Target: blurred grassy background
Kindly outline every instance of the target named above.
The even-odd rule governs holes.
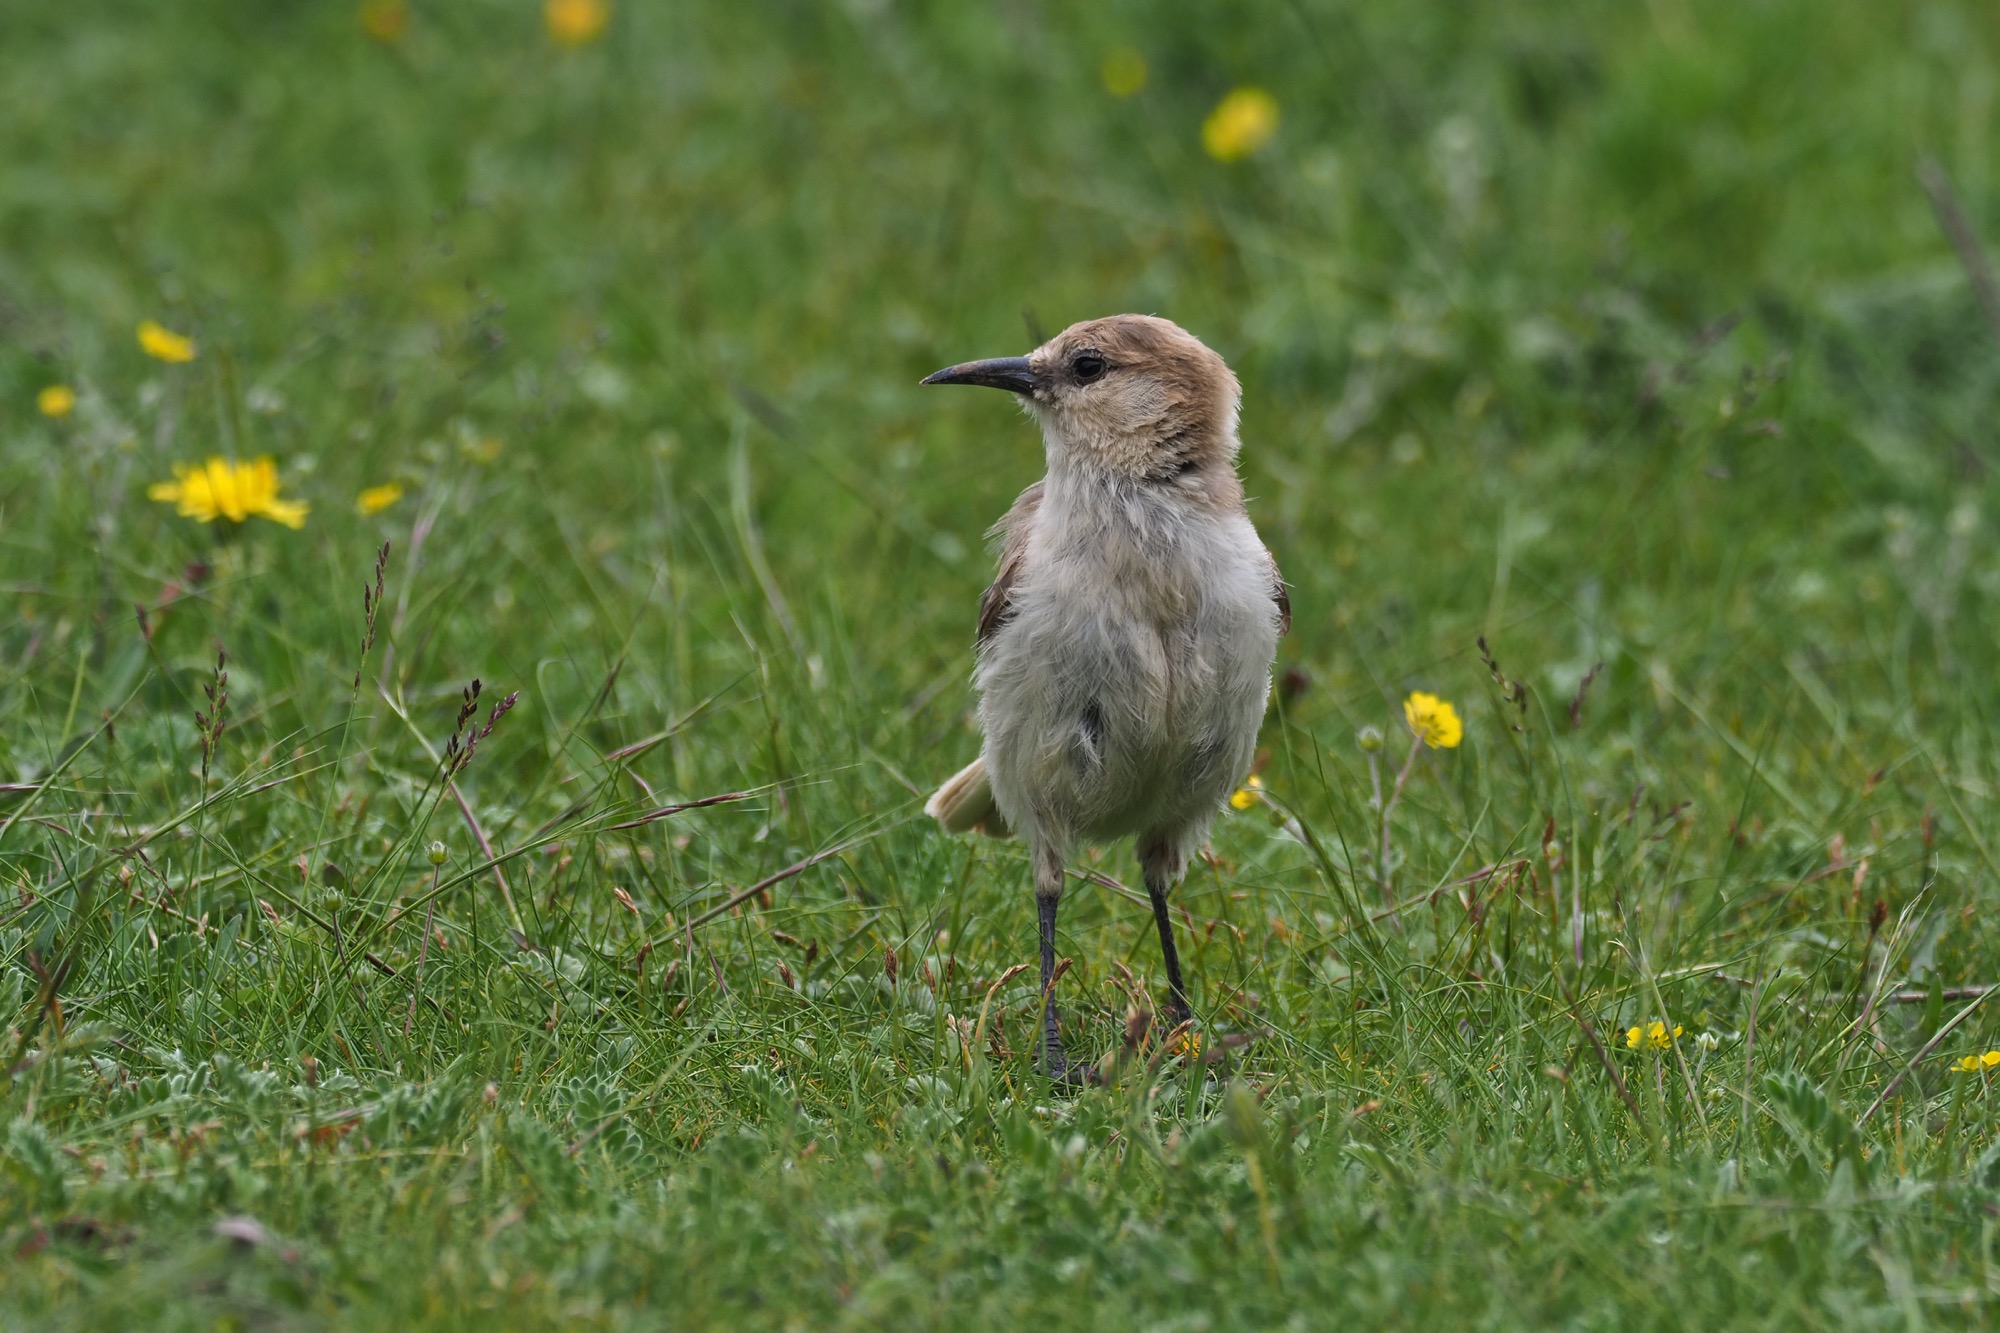
[[[1997,980],[1991,470],[2000,358],[1916,170],[1934,159],[1975,225],[2000,237],[1994,151],[2000,17],[1981,4],[1260,4],[619,6],[589,41],[557,42],[536,4],[90,4],[0,11],[0,798],[0,967],[10,1016],[0,1303],[23,1322],[284,1326],[717,1320],[768,1326],[1018,1318],[1168,1328],[1327,1321],[1683,1325],[1982,1320],[1993,1284],[1985,1090],[1944,1070],[1992,1028],[1962,985]],[[1041,466],[1031,429],[996,401],[917,390],[922,373],[1119,309],[1170,315],[1240,371],[1252,511],[1293,585],[1292,687],[1267,731],[1269,808],[1230,817],[1185,890],[1203,1023],[1260,1038],[1228,1064],[1052,1101],[1028,1065],[1028,990],[986,991],[1034,938],[1018,848],[943,840],[915,817],[925,787],[975,752],[966,682],[984,529]],[[1064,909],[1076,1049],[1112,1050],[1155,956],[1143,910],[1086,887]],[[1360,726],[1390,729],[1410,687],[1458,701],[1468,742],[1422,765],[1396,820],[1395,893],[1424,906],[1380,922]],[[208,454],[272,455],[310,520],[223,536],[146,499],[145,486]],[[460,784],[507,877],[511,909],[431,762],[471,677],[521,697]],[[1720,1045],[1624,1062],[1625,1104],[1577,1018],[1608,1034],[1664,1016]],[[1239,161],[1203,152],[1203,119],[1245,86],[1274,99],[1276,135]],[[432,837],[450,844],[424,1010],[404,1033]],[[843,843],[835,855],[683,946],[677,927],[740,887]],[[230,726],[205,784],[193,720],[220,641],[229,651]],[[381,638],[354,691],[362,582],[392,540]],[[149,362],[131,335],[149,317],[197,339],[194,363]],[[627,830],[608,826],[670,802],[740,789],[751,799]],[[953,1027],[989,1001],[1008,1047],[975,1053]],[[1481,634],[1530,705],[1509,704],[1474,647]],[[213,1237],[224,1215],[255,1215],[261,1241]],[[81,395],[59,420],[35,407],[55,382]],[[404,498],[366,516],[356,495],[392,481]]]

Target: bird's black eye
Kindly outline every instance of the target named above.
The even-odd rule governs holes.
[[[1074,376],[1079,383],[1088,384],[1102,377],[1108,369],[1108,363],[1103,356],[1095,352],[1085,351],[1076,355],[1071,363]]]

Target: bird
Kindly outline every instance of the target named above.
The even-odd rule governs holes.
[[[1279,641],[1290,630],[1291,606],[1285,580],[1249,518],[1238,472],[1240,384],[1222,357],[1178,325],[1159,316],[1124,314],[1075,323],[1028,354],[964,362],[930,374],[923,385],[981,385],[1012,393],[1042,429],[1047,475],[1025,489],[992,531],[999,570],[978,604],[974,677],[983,742],[979,757],[939,787],[924,808],[946,831],[1017,835],[1027,843],[1038,915],[1043,1072],[1062,1083],[1091,1081],[1092,1065],[1070,1065],[1063,1050],[1054,995],[1055,931],[1068,861],[1077,847],[1133,838],[1163,952],[1173,1027],[1193,1019],[1169,914],[1169,895],[1204,842],[1218,809],[1251,769]]]

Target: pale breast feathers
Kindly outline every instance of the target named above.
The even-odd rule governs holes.
[[[1011,620],[1015,609],[1011,597],[1024,569],[1031,527],[1043,500],[1044,483],[1039,481],[1026,488],[1003,518],[994,527],[991,534],[1000,540],[1000,554],[997,575],[981,596],[976,641],[982,643]],[[1274,555],[1265,549],[1269,572],[1270,594],[1279,616],[1279,634],[1288,635],[1293,619],[1287,586]]]

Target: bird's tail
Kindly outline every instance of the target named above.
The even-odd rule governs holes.
[[[997,837],[1011,837],[1012,832],[995,804],[984,760],[980,757],[943,784],[926,803],[925,812],[937,820],[948,833],[980,832]]]

